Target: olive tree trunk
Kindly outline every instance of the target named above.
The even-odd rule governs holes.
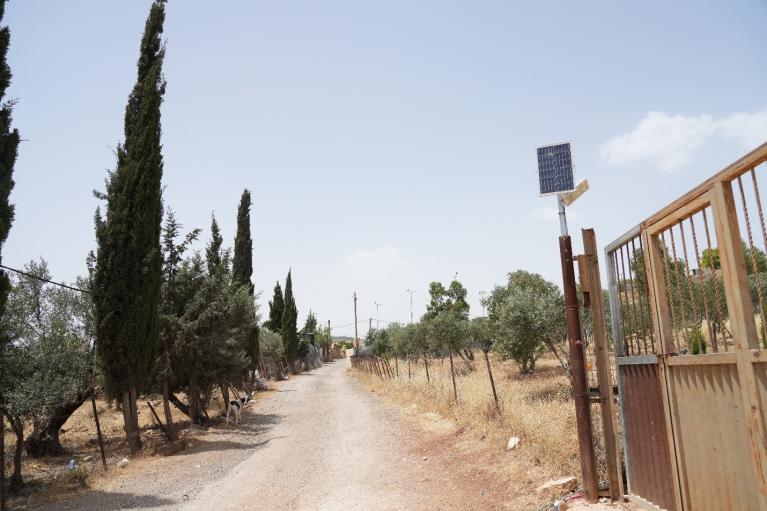
[[[84,403],[90,398],[92,391],[90,388],[88,391],[79,393],[69,402],[55,408],[52,412],[47,422],[35,422],[33,432],[28,436],[24,442],[26,452],[30,457],[37,458],[44,456],[59,456],[64,454],[64,450],[60,443],[59,434],[61,429],[73,413]]]

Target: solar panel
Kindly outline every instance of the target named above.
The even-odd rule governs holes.
[[[549,195],[567,192],[574,190],[574,182],[570,143],[563,143],[540,147],[537,150],[540,195]]]

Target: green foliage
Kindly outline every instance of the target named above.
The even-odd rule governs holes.
[[[489,318],[479,317],[471,320],[468,326],[468,334],[473,344],[479,346],[483,352],[487,353],[492,349],[493,343],[493,338]]]
[[[693,328],[690,333],[690,351],[695,355],[701,354],[701,353],[705,354],[707,350],[706,342],[702,332],[700,328]]]
[[[558,287],[537,274],[521,271],[509,274],[507,286],[497,286],[492,292],[489,303],[489,315],[490,327],[496,341],[493,347],[502,357],[515,360],[519,365],[522,373],[527,373],[533,370],[537,359],[543,354],[548,343],[561,341],[566,334],[563,297]]]
[[[456,352],[464,347],[470,335],[468,321],[462,318],[449,310],[444,310],[425,324],[429,344],[432,352],[440,352],[449,351]]]
[[[252,261],[253,255],[250,221],[251,195],[248,189],[243,191],[238,209],[237,220],[237,228],[234,246],[234,253],[232,269],[233,276],[233,280],[237,283],[248,287],[251,295],[254,293],[254,287],[251,279],[253,271]]]
[[[268,329],[265,329],[260,331],[260,345],[264,356],[276,361],[281,360],[284,354],[284,343],[281,335]]]
[[[241,197],[237,215],[237,227],[234,245],[234,253],[232,263],[232,281],[237,285],[245,287],[250,295],[254,296],[254,286],[252,281],[253,265],[253,251],[250,222],[251,194],[246,188]],[[247,350],[251,362],[250,369],[255,371],[258,367],[259,345],[259,330],[257,324],[252,330],[249,336]]]
[[[293,295],[292,284],[292,272],[289,271],[286,279],[284,301],[284,307],[281,322],[281,333],[285,347],[285,355],[288,361],[289,365],[293,366],[295,362],[299,357],[299,342],[297,328],[297,320],[298,312]]]
[[[748,244],[742,240],[742,247],[744,255],[746,269],[747,275],[752,275],[756,273],[762,273],[767,272],[767,256],[764,251],[755,246],[753,252]],[[702,252],[701,267],[711,269],[721,269],[719,247],[710,249],[706,249]],[[756,268],[753,267],[756,262]]]
[[[172,378],[170,361],[179,342],[182,329],[180,320],[191,297],[193,290],[183,288],[176,280],[185,254],[189,249],[192,243],[199,237],[200,229],[195,229],[184,236],[180,242],[178,241],[183,227],[177,220],[174,212],[170,209],[167,214],[162,234],[162,280],[160,312],[160,353],[156,370],[160,376]]]
[[[160,137],[161,133],[160,108],[165,89],[162,67],[165,52],[161,40],[165,15],[164,1],[158,0],[152,4],[141,45],[137,81],[129,97],[125,112],[124,143],[117,148],[117,169],[109,175],[106,188],[106,215],[103,222],[97,212],[96,233],[98,249],[93,293],[96,311],[97,352],[105,375],[106,388],[113,396],[131,388],[140,389],[148,382],[157,352],[159,329],[159,307],[161,284],[160,230],[162,218],[162,186],[163,162]]]
[[[427,320],[433,319],[442,312],[448,311],[462,319],[468,319],[469,313],[469,305],[466,301],[467,291],[459,281],[453,280],[448,288],[445,288],[442,283],[436,281],[432,282],[429,286],[430,301],[427,305],[425,314],[423,318]]]
[[[93,310],[89,295],[43,283],[32,277],[20,276],[13,281],[8,301],[8,305],[0,326],[10,341],[6,354],[0,361],[0,387],[9,411],[15,416],[33,422],[36,429],[43,427],[65,406],[73,402],[79,407],[92,387],[94,362],[93,349]],[[45,261],[27,263],[25,270],[28,274],[47,279],[51,278]],[[78,284],[87,287],[88,281],[81,278]]]
[[[709,269],[721,269],[721,264],[720,257],[718,248],[708,249],[708,248],[703,250],[701,258],[701,267]]]
[[[393,328],[390,327],[385,329],[372,329],[368,331],[365,344],[370,347],[375,355],[381,357],[387,357],[391,352],[392,348]]]
[[[304,336],[313,333],[317,333],[318,323],[317,319],[314,313],[310,310],[306,318],[304,326],[301,331]]]
[[[2,263],[2,248],[8,237],[14,217],[14,206],[10,202],[10,194],[14,186],[13,174],[20,137],[17,129],[11,129],[13,102],[6,99],[6,91],[11,81],[12,76],[7,61],[7,55],[10,39],[9,27],[5,26],[0,29],[0,263]],[[8,276],[4,271],[0,270],[0,318],[3,315],[8,293],[10,289],[10,282]],[[2,350],[6,342],[6,335],[0,330],[0,360],[3,354]],[[0,21],[4,16],[5,0],[1,0],[0,5]],[[0,402],[2,402],[2,394],[0,394]]]
[[[279,282],[277,282],[274,288],[274,293],[273,298],[269,303],[269,319],[264,324],[264,326],[274,332],[281,332],[282,322],[282,316],[284,308],[284,303],[282,290]]]
[[[215,273],[221,268],[223,260],[229,258],[229,253],[222,248],[223,244],[223,238],[220,231],[220,228],[214,214],[211,214],[211,238],[206,248],[206,262],[209,273]]]
[[[200,254],[196,253],[181,263],[175,282],[183,313],[175,321],[178,336],[171,360],[174,383],[174,388],[183,389],[190,397],[190,401],[197,401],[219,382],[238,378],[251,364],[248,354],[248,342],[257,323],[257,312],[247,286],[242,286],[232,282],[228,257],[223,257],[221,264],[213,273],[207,271]]]

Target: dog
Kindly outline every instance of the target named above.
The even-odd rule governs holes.
[[[229,423],[230,414],[234,413],[234,421],[236,425],[240,425],[241,417],[241,412],[244,407],[249,403],[253,396],[253,392],[250,392],[244,397],[236,399],[230,400],[227,410],[226,420],[226,424],[228,427]]]

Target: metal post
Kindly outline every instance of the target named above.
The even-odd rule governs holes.
[[[104,470],[107,471],[107,464],[106,460],[104,444],[97,410],[95,396],[95,387],[91,396],[91,401],[94,419],[97,433],[97,437],[100,450],[101,457]]]
[[[406,292],[408,292],[410,296],[410,322],[412,325],[413,321],[413,294],[418,291],[410,289],[407,289]]]
[[[354,338],[353,346],[354,348],[354,357],[358,356],[359,347],[358,344],[357,314],[357,296],[355,291],[353,295],[354,305]]]
[[[594,457],[593,440],[588,395],[586,385],[586,377],[580,319],[578,305],[571,240],[568,234],[563,201],[560,196],[560,223],[563,235],[559,238],[563,280],[563,285],[568,338],[570,350],[570,363],[572,388],[575,405],[583,486],[587,499],[591,502],[596,502],[598,498],[598,492]]]

